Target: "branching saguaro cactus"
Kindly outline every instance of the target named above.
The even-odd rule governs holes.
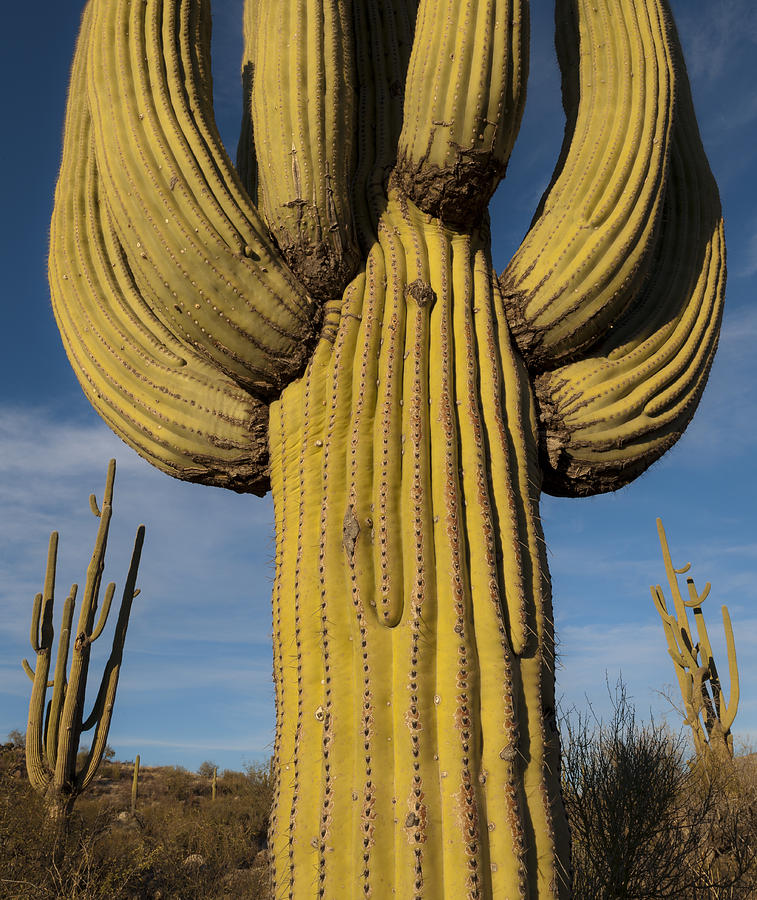
[[[26,740],[26,761],[31,787],[44,796],[50,814],[63,828],[77,798],[89,785],[103,757],[112,715],[132,601],[138,592],[135,585],[144,537],[144,526],[139,526],[124,588],[110,655],[105,667],[97,696],[89,717],[84,715],[85,694],[91,647],[104,630],[115,591],[115,583],[108,583],[99,616],[95,625],[112,508],[115,460],[109,463],[102,509],[98,508],[95,495],[90,495],[90,507],[100,521],[84,589],[75,637],[71,631],[78,584],[73,584],[63,607],[53,680],[48,681],[54,635],[53,616],[58,541],[58,532],[51,533],[43,592],[35,596],[31,627],[31,643],[36,655],[34,670],[25,659],[22,665],[33,683]],[[90,749],[82,766],[77,771],[77,753],[82,733],[94,728]],[[67,661],[74,636],[70,667]],[[46,702],[48,688],[52,688],[52,698]]]
[[[697,406],[716,345],[724,290],[724,245],[718,194],[702,150],[679,46],[665,0],[557,0],[556,24],[568,129],[557,169],[524,242],[501,277],[493,270],[487,204],[507,165],[524,106],[528,51],[528,2],[508,0],[245,0],[244,112],[237,169],[223,150],[213,119],[209,54],[210,10],[207,0],[89,0],[75,56],[51,239],[50,276],[54,308],[70,360],[90,400],[115,431],[155,465],[178,477],[255,493],[273,490],[277,543],[273,594],[276,782],[270,842],[275,897],[557,897],[569,892],[568,834],[560,797],[550,586],[538,509],[540,490],[576,496],[615,489],[636,477],[678,438]]]
[[[712,753],[733,757],[733,737],[730,730],[736,715],[739,698],[739,680],[733,632],[729,613],[725,604],[721,608],[727,651],[730,687],[729,699],[725,699],[703,615],[702,604],[710,593],[711,585],[708,581],[700,595],[697,591],[692,577],[686,577],[688,600],[683,599],[677,577],[690,571],[690,563],[676,569],[673,564],[662,522],[658,517],[657,526],[674,612],[669,612],[661,585],[650,587],[655,606],[661,618],[670,656],[673,661],[680,687],[685,711],[685,723],[690,726],[697,755],[704,760]],[[693,612],[698,638],[695,642],[689,623],[688,608]]]

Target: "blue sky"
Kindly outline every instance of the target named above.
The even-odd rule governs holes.
[[[108,458],[118,458],[114,516],[106,577],[122,586],[136,524],[146,523],[147,537],[110,738],[120,759],[140,754],[144,764],[180,764],[194,769],[206,758],[231,769],[268,756],[273,735],[269,598],[272,579],[273,533],[271,501],[177,482],[152,469],[112,435],[88,406],[67,363],[50,310],[46,274],[47,234],[58,164],[68,70],[78,23],[78,2],[15,4],[5,11],[1,60],[5,140],[0,147],[3,207],[0,225],[3,327],[0,366],[0,741],[10,729],[25,729],[29,684],[19,660],[31,656],[28,635],[32,597],[41,587],[49,531],[60,530],[59,599],[73,581],[82,581],[96,527],[86,499],[93,490],[101,497]],[[691,561],[698,586],[713,585],[706,609],[713,643],[722,648],[719,604],[727,602],[734,624],[743,695],[734,729],[738,740],[757,741],[757,512],[757,355],[757,308],[753,300],[757,261],[757,11],[751,0],[673,0],[705,146],[721,190],[730,262],[726,310],[719,352],[697,417],[677,447],[633,485],[613,495],[583,500],[544,499],[542,511],[550,555],[559,646],[558,691],[564,705],[608,710],[606,677],[612,684],[621,672],[640,713],[679,722],[659,692],[676,681],[648,585],[664,581],[654,517],[663,517],[676,565]],[[532,0],[532,60],[526,116],[506,180],[491,205],[495,260],[500,271],[520,241],[557,159],[563,126],[558,74],[552,46],[552,2]],[[241,0],[214,0],[214,65],[217,115],[225,140],[235,147],[240,100]],[[111,629],[94,647],[92,678],[99,675]]]

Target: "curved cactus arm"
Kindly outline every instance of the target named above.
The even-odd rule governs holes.
[[[624,203],[613,202],[612,213],[630,217],[625,223],[589,219],[570,243],[571,252],[586,253],[586,261],[574,270],[587,284],[573,283],[573,267],[565,269],[570,278],[544,296],[547,273],[538,278],[540,262],[522,272],[537,281],[533,302],[515,303],[514,273],[522,265],[521,250],[503,276],[503,287],[510,296],[508,308],[519,342],[537,375],[535,387],[542,429],[541,458],[547,493],[571,496],[615,490],[635,478],[676,441],[690,420],[703,391],[717,342],[725,287],[725,250],[719,198],[698,134],[686,73],[674,30],[661,1],[646,5],[619,3],[630,35],[639,30],[646,7],[659,18],[652,57],[664,54],[668,61],[657,77],[675,72],[675,104],[670,109],[666,153],[658,153],[663,134],[652,138],[648,172],[638,184],[609,182],[607,199],[618,188],[624,197],[638,197],[640,205],[626,210]],[[579,21],[584,25],[605,12],[607,3],[582,3]],[[531,306],[547,323],[546,331],[533,330],[522,323]],[[546,228],[553,216],[551,192],[534,229]],[[645,93],[645,109],[655,112],[663,107]],[[623,151],[635,154],[636,140],[626,136]],[[587,140],[599,138],[598,124],[589,130]],[[583,356],[567,362],[562,351],[573,347],[569,354]],[[597,285],[610,291],[600,304]],[[625,267],[637,255],[635,275]],[[651,221],[657,222],[653,233],[645,234]],[[554,253],[544,253],[545,264],[554,259]],[[582,72],[580,93],[589,75]],[[628,173],[640,177],[633,163]],[[561,350],[552,354],[551,342]],[[629,231],[633,219],[639,228]],[[523,244],[529,248],[533,233]]]
[[[674,69],[663,0],[640,4],[629,0],[558,0],[556,11],[556,41],[563,78],[563,101],[567,115],[566,133],[557,169],[531,228],[501,278],[513,335],[532,368],[545,369],[570,360],[605,334],[631,302],[648,273],[660,219],[667,171],[674,93]]]
[[[691,642],[680,638],[679,635],[685,635],[685,631],[679,627],[678,621],[674,615],[668,613],[663,592],[660,586],[650,588],[654,604],[661,618],[664,632],[668,645],[670,655],[676,665],[683,669],[690,665],[691,658]]]
[[[740,687],[733,631],[730,616],[727,608],[724,604],[721,609],[725,634],[729,669],[730,691],[729,698],[725,710],[720,710],[720,717],[724,731],[729,732],[735,718],[740,697]]]
[[[115,459],[110,459],[108,467],[103,502],[98,516],[100,520],[92,553],[87,570],[85,586],[80,611],[77,630],[78,635],[77,640],[81,640],[83,634],[88,644],[92,639],[91,635],[94,617],[98,604],[99,591],[105,562],[105,558],[110,522],[112,515],[112,502],[116,465]]]
[[[255,75],[252,87],[252,115],[257,144],[260,207],[284,257],[311,294],[324,302],[338,299],[359,265],[361,255],[354,227],[351,192],[356,163],[358,102],[355,67],[355,43],[352,0],[282,0],[260,3],[255,2]]]
[[[689,600],[683,602],[687,608],[697,608],[701,606],[704,601],[709,595],[711,588],[711,584],[707,582],[701,594],[697,593],[693,580],[690,577],[687,581],[687,586],[689,594]],[[684,570],[675,570],[678,574],[688,570],[690,566],[688,564]]]
[[[42,607],[42,593],[40,592],[35,595],[33,603],[33,608],[30,629],[30,643],[35,653],[39,652],[41,645],[40,630],[40,626]]]
[[[676,625],[674,617],[662,616],[663,629],[668,646],[668,651],[676,666],[684,670],[687,666],[687,662],[679,648],[676,636]]]
[[[670,588],[677,620],[680,626],[688,631],[688,620],[685,604],[682,597],[676,576],[686,571],[690,568],[689,564],[681,569],[676,569],[673,564],[672,558],[662,520],[658,516],[656,524],[667,577]]]
[[[37,792],[44,792],[51,779],[44,750],[46,701],[51,652],[54,635],[53,613],[58,542],[58,532],[52,532],[49,541],[43,593],[35,595],[32,619],[31,643],[36,655],[26,737],[26,767],[30,783]],[[27,662],[27,675],[30,668]]]
[[[32,682],[34,681],[34,671],[31,667],[25,657],[22,661],[22,667],[24,671]],[[50,684],[48,681],[48,687]]]
[[[670,614],[668,612],[667,607],[662,589],[660,585],[655,586],[650,586],[650,591],[655,605],[659,613],[664,620],[668,618]]]
[[[91,781],[101,761],[106,745],[115,699],[132,602],[138,592],[135,587],[145,535],[145,526],[141,524],[137,530],[128,573],[125,581],[118,618],[114,632],[111,653],[105,668],[91,715],[82,723],[81,730],[86,731],[94,726],[95,728],[87,760],[76,777],[77,791],[84,791]]]
[[[315,306],[267,236],[266,227],[245,192],[219,138],[212,111],[212,86],[210,76],[210,12],[208,0],[149,0],[145,4],[92,0],[92,21],[86,69],[89,108],[92,116],[97,163],[115,229],[147,302],[185,344],[193,348],[239,384],[259,396],[274,394],[305,364],[301,345],[312,336],[317,317]]]
[[[89,637],[90,643],[95,641],[99,637],[103,630],[109,613],[115,590],[115,583],[110,582],[107,586],[102,605],[98,622],[96,626]]]
[[[257,36],[259,31],[257,24],[259,0],[245,0],[243,11],[243,31],[244,45],[241,68],[242,86],[242,118],[236,156],[236,168],[241,181],[253,203],[257,204],[258,186],[258,174],[254,132],[252,117],[252,92],[254,81]]]
[[[47,761],[50,769],[54,770],[57,758],[60,716],[65,697],[67,686],[66,674],[71,635],[71,628],[78,585],[73,584],[63,608],[60,633],[57,652],[53,683],[53,691],[48,712],[45,737]]]
[[[262,494],[267,488],[267,406],[254,399],[175,338],[148,307],[138,287],[101,196],[100,179],[94,157],[85,82],[90,10],[87,6],[74,59],[66,120],[64,149],[51,230],[50,277],[53,306],[69,359],[90,401],[114,431],[154,465],[176,477]],[[100,515],[95,501],[93,514]]]
[[[405,90],[405,113],[394,177],[395,182],[418,207],[447,223],[470,226],[480,220],[499,181],[503,176],[520,125],[525,99],[528,68],[529,22],[528,3],[521,0],[487,0],[475,3],[451,3],[446,0],[421,0]]]

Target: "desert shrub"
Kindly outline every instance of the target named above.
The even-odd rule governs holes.
[[[193,798],[198,792],[198,782],[196,777],[184,767],[180,766],[171,766],[164,769],[162,779],[168,794],[175,799],[181,801],[187,801]]]
[[[217,767],[213,761],[206,760],[198,767],[197,772],[198,775],[204,778],[212,778],[214,772]]]
[[[151,861],[150,850],[138,839],[123,840],[111,831],[111,814],[104,812],[94,815],[89,823],[77,812],[72,816],[67,833],[62,838],[47,817],[42,799],[24,783],[9,784],[7,779],[0,779],[0,899],[7,900],[107,900],[130,896],[129,887],[139,882],[140,874],[149,868]],[[65,841],[61,851],[53,861],[52,848],[56,839]]]
[[[206,780],[179,767],[145,769],[144,803],[135,817],[128,814],[129,778],[97,779],[77,804],[61,851],[53,862],[52,838],[42,799],[31,790],[25,778],[16,771],[24,756],[9,743],[0,749],[0,900],[140,900],[144,898],[168,900],[220,900],[227,897],[268,900],[268,869],[264,847],[271,797],[267,766],[252,766],[250,772],[224,773],[227,791],[212,804]],[[130,764],[112,762],[129,775]]]
[[[735,768],[720,764],[706,769],[701,762],[689,760],[685,740],[654,721],[640,726],[620,681],[615,694],[612,719],[606,723],[589,716],[575,715],[564,720],[562,789],[571,832],[574,893],[576,900],[678,898],[710,900],[736,900],[756,896],[753,877],[756,830],[754,792],[749,800]]]
[[[8,734],[8,740],[14,749],[25,749],[25,734],[16,729],[13,729]]]
[[[691,778],[694,783],[701,785],[700,790],[709,790],[714,799],[702,833],[702,840],[697,853],[690,863],[697,873],[702,887],[701,896],[707,900],[741,900],[757,897],[757,757],[750,754],[733,759],[714,755],[691,761]]]

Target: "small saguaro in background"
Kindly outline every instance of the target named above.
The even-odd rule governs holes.
[[[703,603],[710,593],[711,585],[708,581],[700,595],[697,591],[692,577],[686,577],[688,599],[684,599],[678,585],[678,576],[687,573],[692,566],[688,563],[679,568],[674,568],[662,521],[658,517],[657,526],[674,611],[669,612],[661,585],[650,587],[655,606],[661,618],[668,648],[680,687],[685,711],[685,724],[690,726],[697,755],[704,759],[712,752],[733,758],[733,738],[731,728],[737,712],[739,697],[739,679],[732,625],[727,607],[723,604],[721,611],[726,641],[730,688],[729,696],[726,701],[714,658],[702,608]],[[693,613],[698,641],[693,636],[688,617],[689,608]]]
[[[95,618],[98,609],[111,515],[116,463],[113,459],[109,462],[102,508],[98,507],[94,493],[90,497],[90,509],[100,521],[87,573],[76,630],[72,628],[78,585],[73,584],[63,606],[53,680],[48,680],[54,636],[53,618],[58,542],[58,532],[51,533],[43,591],[35,595],[30,640],[36,656],[34,668],[24,659],[23,666],[32,683],[26,739],[26,763],[29,780],[33,788],[44,796],[51,817],[59,820],[64,831],[76,799],[90,784],[103,757],[112,716],[132,602],[139,592],[135,586],[145,532],[143,524],[138,527],[130,563],[125,582],[111,649],[91,713],[85,717],[85,695],[92,643],[100,637],[106,624],[115,591],[115,583],[107,584],[96,625]],[[77,753],[82,733],[94,728],[89,750],[77,768]],[[53,690],[50,701],[46,702],[48,688]]]
[[[138,794],[138,784],[140,765],[140,755],[137,754],[134,762],[131,793],[131,810],[132,816],[136,811],[137,800]]]

